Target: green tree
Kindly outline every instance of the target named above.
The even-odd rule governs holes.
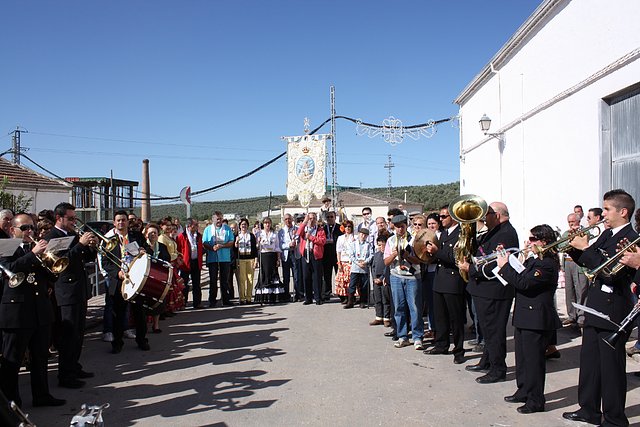
[[[21,191],[17,196],[9,192],[5,191],[9,181],[8,177],[4,176],[0,182],[0,204],[3,209],[10,209],[16,212],[27,212],[30,207],[33,200],[32,198],[27,196]]]

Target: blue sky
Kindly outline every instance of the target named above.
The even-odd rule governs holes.
[[[302,134],[304,117],[310,117],[312,129],[330,116],[329,87],[336,86],[336,113],[376,124],[392,115],[408,125],[455,116],[457,109],[452,101],[539,4],[541,0],[431,1],[299,1],[186,0],[180,1],[48,1],[6,0],[0,6],[3,23],[0,27],[0,135],[0,150],[11,148],[10,132],[18,125],[30,132],[22,134],[22,146],[30,148],[25,154],[59,176],[107,176],[140,181],[143,158],[150,158],[151,193],[174,197],[187,184],[195,191],[210,187],[244,174],[287,149],[280,137]],[[458,129],[446,122],[431,139],[409,140],[392,147],[381,138],[358,136],[352,122],[337,121],[338,184],[351,186],[380,187],[387,186],[387,155],[393,156],[392,185],[421,185],[458,181]],[[286,164],[284,158],[251,177],[217,191],[195,198],[193,202],[282,194],[286,191]],[[24,165],[39,170],[25,159]],[[319,132],[329,133],[329,125]]]

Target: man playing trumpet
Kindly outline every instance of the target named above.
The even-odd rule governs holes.
[[[65,255],[69,260],[69,265],[58,277],[55,283],[55,295],[61,322],[61,330],[60,342],[56,343],[59,353],[58,376],[59,386],[69,388],[81,388],[85,383],[81,379],[94,377],[93,373],[84,371],[79,361],[83,344],[88,299],[92,296],[88,293],[88,278],[84,264],[96,258],[96,236],[92,233],[85,233],[80,236],[75,235],[76,221],[75,207],[66,202],[57,205],[54,210],[56,220],[55,225],[45,237],[46,241],[56,238],[75,236]]]
[[[590,313],[585,312],[585,324],[580,359],[580,369],[578,391],[578,402],[580,407],[577,411],[564,413],[563,417],[570,420],[587,422],[593,424],[601,424],[604,415],[603,425],[627,426],[629,422],[624,412],[627,386],[626,369],[625,339],[618,340],[613,349],[603,340],[612,332],[617,330],[617,326],[632,308],[632,298],[629,286],[635,273],[633,269],[625,267],[616,274],[596,274],[588,290],[586,306],[608,316],[610,321]],[[573,260],[578,264],[594,270],[616,254],[620,242],[625,239],[632,241],[638,236],[631,227],[630,218],[635,209],[635,200],[624,190],[612,190],[604,194],[604,214],[606,229],[590,247],[588,235],[578,235],[569,242],[573,248],[569,253]]]

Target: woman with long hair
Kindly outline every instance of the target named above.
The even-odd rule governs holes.
[[[342,304],[346,304],[348,299],[349,291],[351,267],[350,253],[348,249],[352,244],[354,240],[354,233],[353,235],[354,226],[353,222],[349,220],[345,220],[341,225],[340,229],[343,233],[338,239],[336,243],[336,248],[338,263],[338,271],[335,278],[335,292],[338,296]]]

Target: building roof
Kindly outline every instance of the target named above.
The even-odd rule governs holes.
[[[544,0],[532,14],[518,29],[512,36],[484,67],[453,101],[455,104],[462,105],[479,89],[488,81],[493,74],[503,66],[529,37],[537,31],[546,18],[556,13],[556,9],[562,4],[566,4],[568,0]]]
[[[7,187],[14,189],[39,189],[62,190],[67,191],[73,186],[63,181],[48,177],[38,173],[22,165],[19,165],[0,157],[0,177],[7,177],[8,181]]]
[[[102,185],[110,186],[111,182],[111,178],[105,177],[65,177],[65,181],[72,183],[76,186],[83,187],[91,187],[95,186]],[[113,178],[113,182],[115,186],[138,186],[139,183],[137,181],[133,181]]]
[[[410,207],[422,207],[422,203],[409,202],[405,202],[401,199],[370,195],[354,191],[343,191],[338,193],[338,204],[345,206],[385,206],[402,204],[405,208]],[[309,208],[318,208],[322,206],[321,197],[320,200],[315,199],[311,201]],[[300,207],[300,203],[296,200],[282,204],[282,207]],[[325,195],[328,197],[331,195]]]

